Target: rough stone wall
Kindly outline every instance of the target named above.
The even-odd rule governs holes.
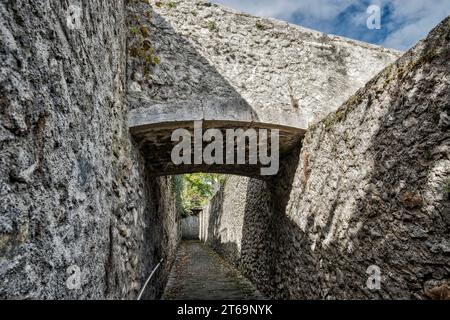
[[[169,261],[178,240],[176,214],[172,197],[170,179],[163,178],[150,180],[145,174],[144,162],[129,136],[126,120],[128,109],[124,102],[126,53],[125,1],[92,0],[88,1],[29,1],[1,1],[0,6],[0,281],[0,298],[58,298],[71,299],[94,298],[133,298],[156,262],[162,257]],[[69,28],[66,21],[69,4],[81,8],[81,23],[78,29]],[[147,293],[148,297],[155,297],[161,290],[157,280],[154,289]],[[168,268],[165,264],[158,280],[163,281]],[[80,286],[76,286],[76,268],[80,270]]]
[[[134,110],[130,115],[137,114],[134,123],[149,121],[191,121],[195,119],[216,120],[237,120],[288,125],[306,130],[308,124],[335,110],[358,89],[385,67],[399,57],[400,52],[332,35],[328,35],[277,20],[256,17],[201,0],[174,0],[148,4],[139,0],[132,10],[136,26],[135,37],[129,59],[128,77],[129,103]],[[152,50],[158,58],[158,63],[151,68],[151,72],[146,72],[142,61],[149,57]],[[144,55],[136,49],[148,49]]]
[[[360,90],[336,112],[310,128],[299,151],[286,160],[279,176],[270,182],[244,178],[229,179],[224,189],[215,197],[211,207],[228,209],[223,211],[214,209],[208,218],[209,231],[206,239],[237,264],[245,274],[257,284],[259,289],[267,295],[276,298],[340,299],[445,298],[450,298],[450,196],[449,192],[450,176],[450,18],[446,18],[426,39],[381,73]],[[369,276],[366,272],[370,265],[379,266],[381,273],[381,290],[371,290],[365,285]],[[234,215],[243,225],[235,227],[227,215]],[[246,194],[245,205],[241,208],[242,194]],[[242,233],[236,237],[231,236],[235,230],[238,234],[241,227]],[[225,249],[234,247],[231,254]]]

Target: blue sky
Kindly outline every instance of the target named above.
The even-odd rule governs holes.
[[[407,50],[427,35],[430,30],[446,17],[450,15],[450,0],[312,0],[211,0],[215,2],[242,11],[259,16],[271,17],[283,20],[306,27],[327,33],[339,35],[400,50]],[[378,5],[381,10],[381,29],[368,29],[366,22],[369,15],[366,11],[370,5]]]

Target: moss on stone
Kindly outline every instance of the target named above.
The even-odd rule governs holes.
[[[169,1],[167,4],[167,6],[169,9],[173,9],[175,7],[175,3],[173,1]]]
[[[255,25],[258,30],[265,30],[265,27],[259,19],[258,21],[256,21]]]
[[[217,32],[218,30],[218,28],[215,22],[213,21],[209,21],[208,24],[208,30],[211,32]]]
[[[347,116],[347,114],[351,111],[358,105],[362,102],[362,98],[358,93],[349,98],[349,99],[346,103],[335,112],[328,115],[325,119],[320,122],[324,124],[326,130],[330,130],[333,126],[345,120]]]

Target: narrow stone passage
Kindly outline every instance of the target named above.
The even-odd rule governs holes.
[[[203,300],[228,300],[235,299],[237,300],[260,299],[264,298],[250,281],[240,274],[238,270],[226,262],[217,254],[205,245],[199,241],[184,241],[181,244],[164,293],[162,299],[169,300],[185,299],[190,300],[196,299]]]

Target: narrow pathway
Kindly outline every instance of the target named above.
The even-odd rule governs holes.
[[[203,300],[231,300],[262,299],[262,296],[251,282],[241,275],[238,270],[234,268],[208,247],[199,241],[184,241],[181,244],[164,293],[162,299],[171,300],[182,300],[180,299],[192,300],[196,299]]]

